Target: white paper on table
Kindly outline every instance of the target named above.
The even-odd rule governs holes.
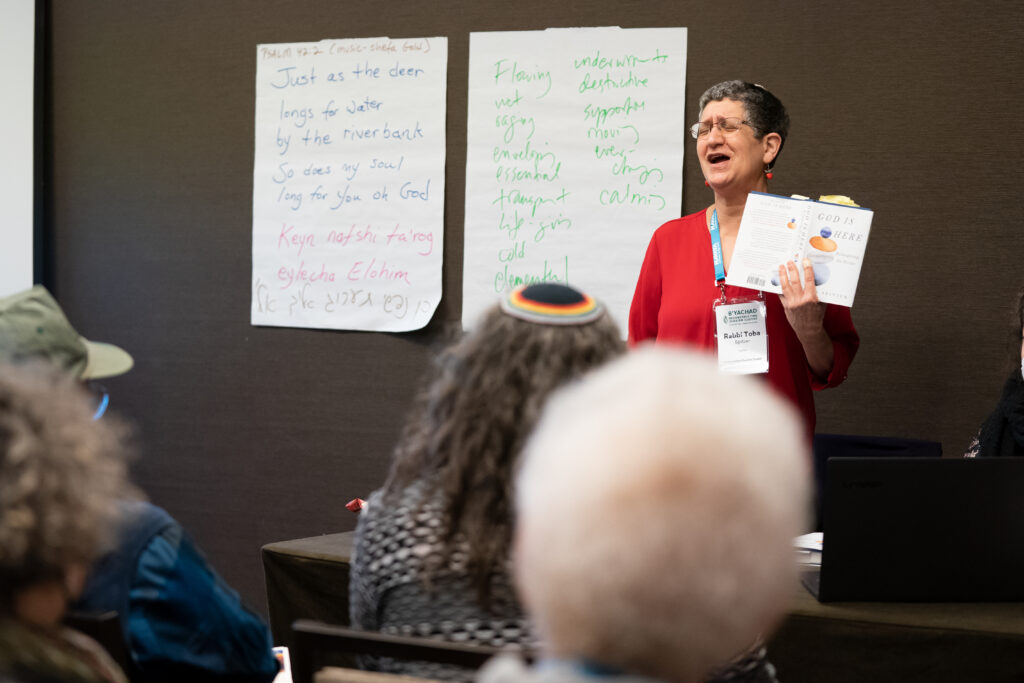
[[[823,532],[811,532],[794,538],[794,547],[798,549],[821,552],[823,547]]]
[[[507,289],[526,282],[549,281],[566,282],[605,302],[625,336],[628,310],[646,248],[655,229],[681,212],[687,29],[629,29],[608,27],[470,34],[469,86],[463,293],[463,326],[467,328]]]
[[[812,532],[798,537],[794,540],[794,545],[797,555],[797,562],[802,565],[817,566],[821,564],[821,559],[823,547],[823,532]]]
[[[447,38],[388,39],[383,37],[257,46],[255,153],[253,192],[253,257],[251,323],[257,325],[388,331],[416,330],[427,324],[440,301],[443,239]]]
[[[777,270],[780,264],[795,260],[800,278],[803,283],[803,257],[807,257],[812,263],[819,301],[852,307],[874,212],[864,208],[753,192],[748,195],[726,280],[727,284],[781,294]]]

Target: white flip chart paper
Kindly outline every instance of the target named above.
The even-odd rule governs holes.
[[[680,214],[685,123],[683,119],[687,29],[622,29],[612,27],[470,34],[470,48],[463,302],[463,325],[468,328],[506,289],[531,282],[566,282],[604,301],[625,334],[628,309],[646,247],[655,228]]]
[[[368,38],[257,46],[252,252],[253,256],[251,323],[257,325],[389,331],[418,330],[429,321],[440,300],[443,235],[447,38],[394,39]]]

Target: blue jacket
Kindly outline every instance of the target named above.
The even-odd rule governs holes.
[[[81,598],[70,608],[76,611],[93,612],[118,611],[135,672],[130,672],[131,680],[152,683],[187,680],[191,683],[240,681],[271,682],[278,671],[268,628],[261,619],[242,604],[239,596],[213,569],[182,527],[162,509],[145,502],[125,502],[117,547],[96,561]]]

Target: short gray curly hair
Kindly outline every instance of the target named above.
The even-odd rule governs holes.
[[[0,365],[0,612],[10,609],[11,599],[22,588],[40,581],[61,579],[70,564],[92,562],[112,528],[118,499],[140,497],[127,478],[128,428],[111,415],[95,422],[87,394],[76,379],[41,364],[24,366]]]
[[[797,581],[791,540],[803,530],[809,490],[807,445],[800,417],[790,404],[750,377],[720,374],[715,362],[690,350],[648,345],[637,349],[552,394],[524,451],[516,485],[516,540],[515,575],[518,587],[550,654],[556,658],[587,659],[636,675],[662,680],[703,680],[709,670],[746,648],[782,616]],[[758,414],[758,421],[732,421],[721,405],[739,414]]]
[[[701,117],[705,106],[710,102],[728,99],[738,101],[744,106],[747,122],[754,131],[755,137],[759,140],[769,133],[778,133],[781,139],[778,152],[768,167],[773,167],[787,138],[790,122],[789,116],[784,106],[778,98],[761,85],[738,80],[729,80],[713,85],[704,92],[699,100],[698,109]]]

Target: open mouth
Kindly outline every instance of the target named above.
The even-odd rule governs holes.
[[[714,153],[707,156],[707,159],[710,164],[714,164],[726,161],[728,161],[730,157],[728,155],[720,153]]]

